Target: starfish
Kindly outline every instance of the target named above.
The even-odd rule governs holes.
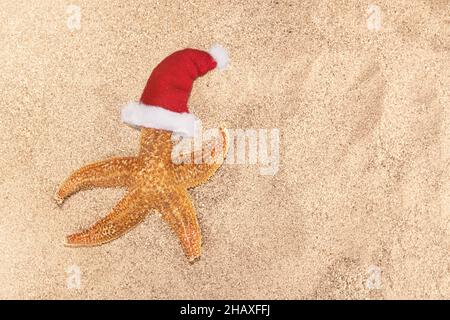
[[[84,166],[69,176],[62,184],[55,195],[55,199],[60,206],[67,197],[79,191],[94,188],[126,187],[127,192],[106,217],[100,220],[86,230],[70,235],[66,239],[66,245],[75,247],[84,246],[95,246],[103,244],[118,238],[140,223],[153,210],[158,211],[164,221],[168,223],[178,237],[186,256],[190,262],[197,260],[201,253],[201,233],[197,218],[195,209],[187,190],[204,183],[216,172],[223,162],[228,150],[229,141],[227,129],[220,128],[220,138],[202,146],[202,149],[186,154],[192,161],[176,164],[172,160],[172,153],[173,143],[171,137],[172,133],[168,131],[143,127],[141,131],[140,148],[138,155],[133,157],[116,157]],[[204,160],[205,155],[216,161],[194,161],[203,155]]]

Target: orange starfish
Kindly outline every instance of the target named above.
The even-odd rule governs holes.
[[[60,206],[66,198],[78,191],[98,187],[104,188],[111,187],[127,187],[127,193],[106,217],[102,219],[89,228],[81,232],[68,236],[65,243],[69,246],[93,246],[100,245],[118,238],[142,221],[153,208],[159,211],[164,221],[168,223],[177,235],[188,259],[192,262],[199,258],[201,253],[201,233],[197,219],[195,210],[187,190],[206,182],[222,164],[227,153],[229,141],[227,130],[220,128],[220,138],[204,145],[202,150],[190,153],[191,163],[175,164],[172,160],[172,147],[171,132],[157,129],[143,128],[141,134],[140,151],[136,157],[113,158],[88,165],[74,172],[61,186],[54,197]],[[204,161],[199,164],[192,160],[202,155],[211,157],[214,161]]]

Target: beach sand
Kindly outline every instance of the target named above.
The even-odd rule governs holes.
[[[0,58],[0,299],[50,299],[141,298],[148,299],[351,299],[450,298],[450,35],[450,1],[326,1],[190,1],[119,1],[1,0],[0,5],[1,37]],[[201,118],[205,127],[216,127],[225,122],[232,129],[279,129],[279,170],[273,175],[261,175],[261,164],[225,164],[209,182],[191,191],[203,234],[203,253],[200,261],[189,265],[171,229],[155,213],[121,239],[93,248],[65,248],[64,237],[90,225],[106,214],[125,192],[121,189],[95,190],[75,194],[60,209],[52,199],[57,187],[72,171],[88,163],[113,156],[133,155],[138,151],[139,131],[120,123],[120,108],[129,101],[138,99],[152,69],[167,55],[186,46],[207,50],[215,42],[228,48],[232,64],[223,72],[212,71],[195,82],[190,101],[191,111]],[[77,6],[81,12],[79,29],[73,19]],[[79,270],[79,289],[72,281]]]

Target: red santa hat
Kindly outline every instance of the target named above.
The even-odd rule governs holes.
[[[203,75],[214,68],[223,69],[227,67],[229,60],[227,53],[220,45],[215,45],[207,52],[195,49],[186,49],[175,52],[167,57],[154,69],[149,78],[143,92],[139,102],[131,102],[122,109],[121,117],[123,122],[135,126],[167,130],[175,132],[185,136],[193,136],[195,132],[195,125],[198,120],[193,114],[189,113],[188,102],[194,80]]]

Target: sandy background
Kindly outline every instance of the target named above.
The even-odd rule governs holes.
[[[368,1],[235,1],[112,1],[0,0],[0,111],[0,298],[190,298],[203,299],[226,298],[362,298],[450,298],[450,62],[450,1],[376,1],[382,15],[381,31],[367,30]],[[123,194],[123,190],[95,190],[74,195],[60,210],[51,199],[56,187],[71,171],[87,163],[109,157],[136,153],[139,133],[119,121],[120,106],[139,96],[153,67],[170,52],[186,47],[206,49],[216,41],[229,49],[232,62],[227,72],[212,72],[195,83],[191,98],[192,111],[210,128],[225,122],[232,128],[279,128],[281,136],[279,172],[273,176],[261,176],[258,165],[225,165],[209,183],[192,191],[204,238],[202,260],[189,266],[173,233],[155,214],[121,239],[98,248],[74,249],[63,247],[64,236],[88,226],[105,214]],[[68,30],[66,7],[73,3],[81,8],[81,30]],[[68,289],[66,268],[76,264],[81,270],[81,289]],[[381,288],[369,288],[366,282],[373,268],[381,270]]]

